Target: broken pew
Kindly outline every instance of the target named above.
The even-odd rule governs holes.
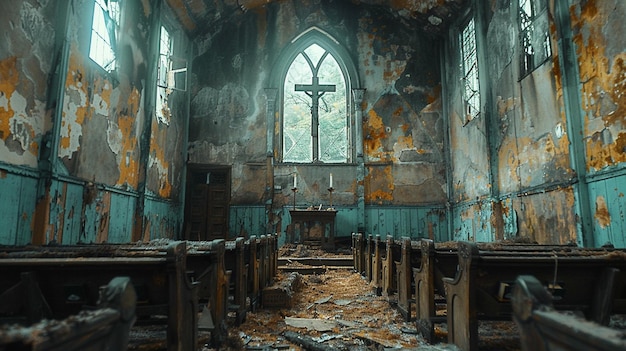
[[[513,288],[511,300],[513,313],[513,319],[517,325],[520,332],[521,347],[523,351],[585,351],[589,350],[604,351],[626,350],[626,331],[613,329],[591,321],[560,312],[555,310],[553,304],[553,297],[538,279],[533,276],[524,275],[517,278]]]
[[[414,279],[412,271],[415,267],[419,267],[421,255],[419,244],[420,242],[413,241],[407,237],[403,237],[400,241],[400,248],[399,261],[395,261],[396,278],[395,281],[395,289],[397,292],[397,307],[405,321],[409,322],[412,318],[411,311],[413,289],[412,288]]]
[[[49,351],[56,350],[71,351],[94,350],[127,350],[130,330],[135,321],[136,294],[128,277],[115,277],[105,286],[101,287],[99,300],[95,309],[86,309],[63,320],[44,320],[33,325],[27,326],[12,324],[0,326],[0,350],[29,351]]]
[[[54,318],[63,319],[73,314],[78,314],[84,306],[95,306],[98,300],[100,287],[116,276],[129,276],[137,294],[136,312],[139,323],[163,323],[163,318],[155,318],[159,316],[166,316],[167,350],[186,350],[195,349],[197,342],[197,322],[198,316],[197,287],[187,276],[187,257],[185,242],[172,242],[167,247],[166,252],[130,253],[125,251],[105,253],[106,249],[99,247],[85,248],[81,250],[74,248],[52,247],[38,253],[16,253],[0,257],[0,311],[2,320],[20,319],[28,325],[35,320]],[[29,306],[38,306],[33,310],[29,310]],[[26,287],[28,291],[22,293]]]
[[[363,237],[363,233],[352,233],[352,244],[353,266],[355,271],[364,276],[365,272],[365,263],[366,259],[365,254],[366,243]]]
[[[438,306],[446,305],[446,294],[443,282],[443,277],[452,277],[456,274],[458,263],[457,242],[448,242],[436,243],[430,239],[421,239],[418,244],[419,252],[416,266],[412,268],[414,281],[414,292],[416,308],[416,328],[427,341],[432,342],[435,336],[434,324],[446,322],[446,315],[437,315]],[[576,245],[542,245],[521,240],[517,241],[485,242],[476,244],[484,251],[515,251],[523,255],[532,254],[536,252],[548,252],[575,249]]]
[[[437,315],[437,303],[441,303],[445,296],[445,290],[442,278],[448,276],[454,276],[458,263],[458,259],[456,249],[452,250],[448,246],[436,245],[432,239],[421,239],[419,243],[420,251],[419,260],[419,264],[416,268],[412,268],[414,280],[414,292],[416,308],[416,326],[418,331],[427,341],[432,342],[434,339],[434,324],[444,322],[446,317]]]
[[[246,247],[246,254],[248,265],[248,296],[250,300],[250,308],[255,311],[261,304],[262,294],[262,290],[273,283],[275,277],[278,271],[278,255],[277,236],[273,234],[258,236],[251,236]]]
[[[555,309],[577,311],[585,314],[588,319],[601,323],[608,320],[611,312],[625,312],[613,310],[614,292],[626,278],[619,273],[626,272],[626,256],[623,252],[600,249],[589,249],[567,248],[559,251],[555,250],[521,251],[501,249],[495,250],[481,250],[476,243],[459,242],[457,251],[458,259],[458,267],[454,277],[443,277],[446,294],[448,334],[448,342],[456,345],[462,350],[469,351],[478,350],[478,320],[511,320],[510,292],[518,275],[533,275],[551,289],[555,298],[553,302]]]

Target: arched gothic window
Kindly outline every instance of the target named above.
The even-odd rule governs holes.
[[[314,43],[298,54],[292,62],[286,75],[284,86],[283,148],[283,162],[314,162],[319,161],[333,163],[339,163],[348,161],[348,150],[347,95],[344,75],[333,55],[319,45]]]
[[[280,127],[275,151],[282,162],[291,163],[348,163],[354,160],[352,109],[351,89],[354,89],[358,80],[355,69],[350,60],[346,50],[341,47],[338,42],[320,29],[313,27],[294,39],[289,47],[283,52],[273,73],[273,79],[278,79],[272,85],[279,87],[280,96],[278,100],[283,104],[279,106]]]

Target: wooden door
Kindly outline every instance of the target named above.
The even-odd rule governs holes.
[[[196,169],[190,168],[187,187],[187,192],[185,212],[186,239],[193,240],[201,240],[226,239],[228,235],[228,213],[230,197],[230,173],[229,169],[222,168],[216,169]]]

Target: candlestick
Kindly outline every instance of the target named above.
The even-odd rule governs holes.
[[[297,188],[297,176],[298,175],[294,174],[293,183],[293,188]]]
[[[329,191],[330,207],[328,208],[333,209],[333,205],[332,196],[334,189],[332,186],[327,189]]]
[[[332,188],[333,188],[333,176],[331,172],[330,175],[330,182],[329,187]]]
[[[295,176],[294,178],[294,187],[290,190],[293,192],[293,210],[297,209],[296,208],[296,194],[298,189],[295,187],[296,183],[295,182]]]

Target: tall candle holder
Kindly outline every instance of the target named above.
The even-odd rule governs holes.
[[[297,209],[296,208],[296,194],[298,190],[298,188],[297,187],[293,187],[291,190],[293,193],[293,210]]]
[[[334,188],[332,186],[327,189],[329,192],[330,205],[330,209],[333,209],[333,204],[332,195],[334,191]]]

